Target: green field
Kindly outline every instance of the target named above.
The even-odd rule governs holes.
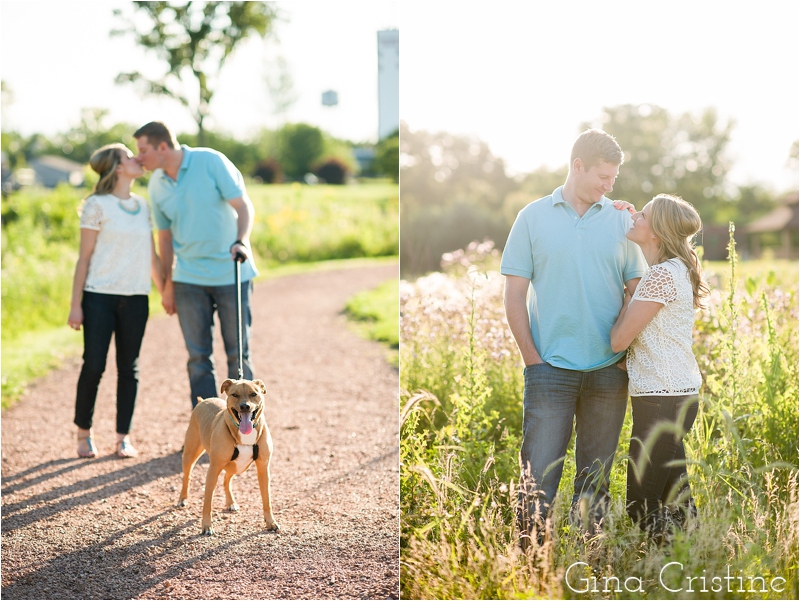
[[[713,263],[704,265],[713,286],[710,308],[697,316],[694,350],[704,377],[700,413],[686,441],[690,480],[700,518],[665,547],[657,547],[628,518],[624,506],[630,415],[626,418],[611,476],[612,502],[602,535],[587,539],[568,520],[574,465],[574,447],[569,450],[554,511],[554,541],[523,554],[517,543],[514,513],[522,415],[522,365],[504,318],[502,277],[498,272],[499,253],[488,247],[455,254],[448,271],[401,283],[401,597],[423,599],[527,599],[531,598],[624,599],[798,598],[798,363],[798,262]],[[713,591],[712,577],[724,577],[744,577],[744,592]],[[671,561],[681,565],[661,585],[659,571]],[[707,577],[707,591],[701,591],[700,577]]]
[[[355,323],[357,331],[363,336],[369,339],[384,343],[390,348],[389,359],[393,365],[398,366],[399,333],[398,328],[399,315],[398,294],[399,283],[397,278],[393,278],[374,289],[358,293],[347,302],[345,312],[351,320]]]
[[[82,347],[81,335],[66,327],[73,275],[79,244],[79,219],[77,210],[86,192],[65,186],[55,190],[33,189],[15,193],[2,201],[2,396],[4,408],[18,397],[27,382],[46,373],[66,357],[79,353]],[[262,277],[319,267],[321,263],[397,256],[398,246],[398,186],[392,183],[373,182],[346,186],[259,185],[248,183],[248,192],[255,207],[256,218],[251,241]],[[151,294],[151,313],[161,312],[159,296]],[[147,197],[146,189],[137,189],[138,193]]]

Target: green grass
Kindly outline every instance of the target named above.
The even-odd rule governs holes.
[[[796,262],[706,264],[706,271],[715,281],[709,310],[697,316],[694,351],[705,379],[700,395],[701,411],[686,441],[690,480],[700,519],[664,547],[658,547],[630,522],[624,507],[630,414],[626,418],[611,475],[612,502],[601,538],[585,540],[568,519],[574,466],[574,448],[570,446],[554,510],[554,541],[523,555],[518,546],[514,515],[522,414],[522,373],[519,356],[503,315],[503,279],[496,270],[498,256],[469,251],[458,255],[446,274],[433,274],[401,285],[401,591],[403,598],[476,599],[573,598],[579,599],[764,598],[798,598],[798,319],[797,310],[798,274]],[[688,591],[687,579],[725,577],[729,569],[732,576],[761,577],[783,589],[756,593]],[[672,561],[681,563],[680,574],[671,574],[666,585],[684,590],[672,593],[659,584],[659,571]],[[580,577],[597,579],[599,590],[582,592]],[[569,566],[583,562],[579,572],[569,584],[564,577]],[[622,585],[604,590],[604,577],[618,576]],[[634,593],[623,586],[629,576],[632,580]]]
[[[304,186],[295,183],[267,186],[249,186],[248,190],[257,211],[252,244],[259,258],[268,265],[290,262],[303,262],[347,258],[397,255],[398,251],[398,187],[394,184],[386,183],[346,186]]]
[[[399,312],[398,297],[398,278],[392,278],[374,289],[361,292],[349,299],[345,308],[345,312],[358,331],[363,337],[386,344],[391,350],[388,358],[393,365],[398,365],[399,334],[398,329]]]
[[[30,380],[40,376],[57,365],[60,357],[72,356],[77,352],[71,343],[77,335],[66,327],[73,275],[79,247],[79,225],[78,208],[87,191],[62,186],[54,190],[31,189],[12,194],[2,202],[2,404],[4,408],[12,404]],[[327,269],[373,261],[396,261],[398,233],[398,186],[390,183],[378,182],[345,186],[247,185],[255,207],[256,219],[251,240],[262,279],[308,270]],[[151,315],[161,312],[157,293],[151,296]],[[137,188],[136,192],[147,197],[147,189]]]
[[[10,407],[24,391],[26,386],[32,381],[47,374],[51,370],[60,367],[66,359],[80,355],[83,348],[82,334],[66,327],[66,316],[64,328],[36,331],[25,337],[24,342],[4,343],[2,353],[2,410]]]

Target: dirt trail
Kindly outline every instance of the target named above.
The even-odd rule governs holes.
[[[194,471],[188,508],[175,508],[181,480],[180,450],[190,410],[185,350],[176,317],[159,316],[149,321],[140,361],[140,391],[131,438],[141,454],[135,459],[121,460],[113,456],[116,372],[112,350],[98,399],[94,429],[101,456],[93,460],[77,459],[73,418],[79,359],[34,384],[16,406],[2,414],[2,597],[6,599],[297,599],[398,598],[399,583],[398,372],[387,363],[384,347],[354,335],[341,312],[347,298],[397,275],[397,264],[291,276],[257,284],[253,300],[253,357],[257,376],[266,382],[269,398],[266,415],[275,446],[271,467],[273,507],[281,532],[265,532],[256,476],[253,467],[233,481],[240,512],[225,512],[221,478],[214,499],[214,537],[200,536],[200,517],[207,458],[204,454]],[[218,369],[226,364],[219,344],[215,354]]]

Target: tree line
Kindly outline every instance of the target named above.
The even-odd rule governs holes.
[[[411,130],[405,122],[400,125],[400,152],[402,188],[401,237],[401,269],[405,278],[440,269],[441,254],[464,248],[472,241],[493,240],[501,250],[517,213],[528,203],[548,195],[566,180],[568,165],[555,169],[543,167],[516,178],[509,177],[503,159],[493,155],[486,142],[467,136]],[[641,209],[643,201],[662,191],[678,195],[695,205],[703,220],[706,246],[715,246],[717,230],[724,230],[722,237],[727,241],[727,224],[732,221],[739,226],[751,222],[775,207],[781,195],[760,185],[733,186],[727,178],[732,163],[726,152],[734,122],[722,123],[714,109],[709,107],[699,114],[686,113],[675,115],[658,106],[630,104],[604,108],[598,120],[602,128],[616,138],[625,154],[624,164],[614,187],[613,198],[630,201]],[[797,165],[798,150],[796,141],[786,157],[791,164]],[[583,122],[576,130],[575,136],[593,125]]]
[[[370,177],[388,177],[397,183],[399,175],[397,131],[375,144],[361,144],[332,137],[318,127],[304,123],[290,123],[274,130],[263,128],[245,141],[223,132],[205,131],[203,137],[206,145],[225,154],[246,175],[256,178],[265,183],[278,183],[284,181],[302,181],[306,174],[313,173],[330,183],[343,183],[345,178],[351,175]],[[136,150],[132,134],[139,125],[127,123],[108,124],[108,109],[83,109],[79,124],[50,137],[37,133],[26,137],[15,131],[2,131],[2,149],[9,171],[26,166],[31,160],[44,155],[56,155],[85,165],[94,151],[107,143],[121,142]],[[192,146],[200,145],[198,132],[177,133],[178,142]],[[353,152],[356,147],[365,149],[375,157],[362,168],[357,162]]]

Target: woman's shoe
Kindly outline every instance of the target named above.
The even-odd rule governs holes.
[[[92,439],[89,435],[88,437],[78,439],[78,456],[81,458],[95,458],[97,455],[97,450]],[[85,445],[81,444],[85,442]]]
[[[121,458],[132,458],[137,456],[138,452],[132,445],[129,440],[124,440],[117,443],[116,455]]]

